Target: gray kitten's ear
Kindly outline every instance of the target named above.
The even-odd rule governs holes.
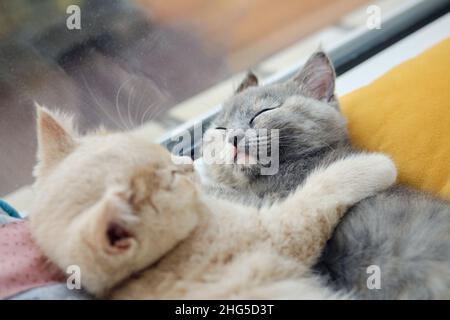
[[[238,87],[235,93],[243,92],[242,91],[250,87],[258,86],[258,79],[255,74],[250,71],[249,71],[244,79]]]
[[[335,79],[335,72],[332,63],[327,55],[322,51],[318,51],[309,58],[302,69],[292,80],[297,83],[302,94],[320,101],[329,102],[334,101]]]

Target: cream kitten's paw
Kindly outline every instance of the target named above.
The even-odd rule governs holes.
[[[383,154],[377,153],[372,153],[370,154],[358,154],[342,160],[344,165],[341,169],[348,170],[348,175],[345,175],[343,187],[347,186],[354,189],[353,191],[356,192],[356,196],[361,199],[365,197],[370,196],[391,186],[395,182],[397,175],[397,170],[395,165],[389,157]]]
[[[397,173],[396,167],[390,158],[382,154],[371,153],[366,154],[362,153],[352,155],[333,163],[321,171],[320,170],[310,176],[305,185],[306,191],[312,194],[316,193],[320,194],[323,202],[325,193],[331,199],[351,205],[361,200],[387,188],[395,182]]]
[[[375,188],[377,188],[380,190],[386,189],[396,182],[397,174],[397,170],[395,165],[393,161],[387,156],[383,154],[379,153],[370,154],[364,155],[362,160],[364,163],[359,170],[363,169],[363,174],[365,174],[367,181],[373,183]]]

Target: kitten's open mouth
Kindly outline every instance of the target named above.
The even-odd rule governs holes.
[[[110,246],[115,248],[119,250],[123,250],[127,249],[130,245],[130,241],[128,240],[132,237],[131,233],[118,223],[113,222],[108,225],[107,231],[107,235]]]

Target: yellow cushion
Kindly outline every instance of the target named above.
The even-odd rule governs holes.
[[[440,196],[450,200],[450,38],[447,39],[416,57],[397,66],[372,83],[353,92],[341,98],[341,107],[348,120],[349,130],[353,144],[365,150],[380,151],[389,154],[396,162],[399,172],[399,182]]]

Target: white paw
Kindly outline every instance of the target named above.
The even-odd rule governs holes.
[[[301,191],[305,194],[307,198],[314,199],[314,195],[320,195],[320,201],[324,204],[327,200],[334,204],[339,203],[347,205],[351,205],[360,201],[390,187],[396,181],[397,171],[395,165],[391,159],[385,155],[377,153],[362,153],[349,156],[333,163],[327,167],[312,174],[307,180]]]
[[[327,168],[323,177],[326,184],[335,186],[331,190],[336,190],[336,193],[342,195],[345,199],[348,195],[350,202],[362,200],[364,198],[372,195],[389,187],[395,182],[397,173],[396,167],[390,158],[385,155],[377,153],[361,153],[352,155],[334,163]]]
[[[365,172],[366,179],[373,184],[373,187],[379,190],[385,189],[391,186],[396,181],[397,175],[397,170],[395,165],[393,161],[387,156],[383,154],[379,153],[370,154],[362,155],[365,163],[362,168]]]

